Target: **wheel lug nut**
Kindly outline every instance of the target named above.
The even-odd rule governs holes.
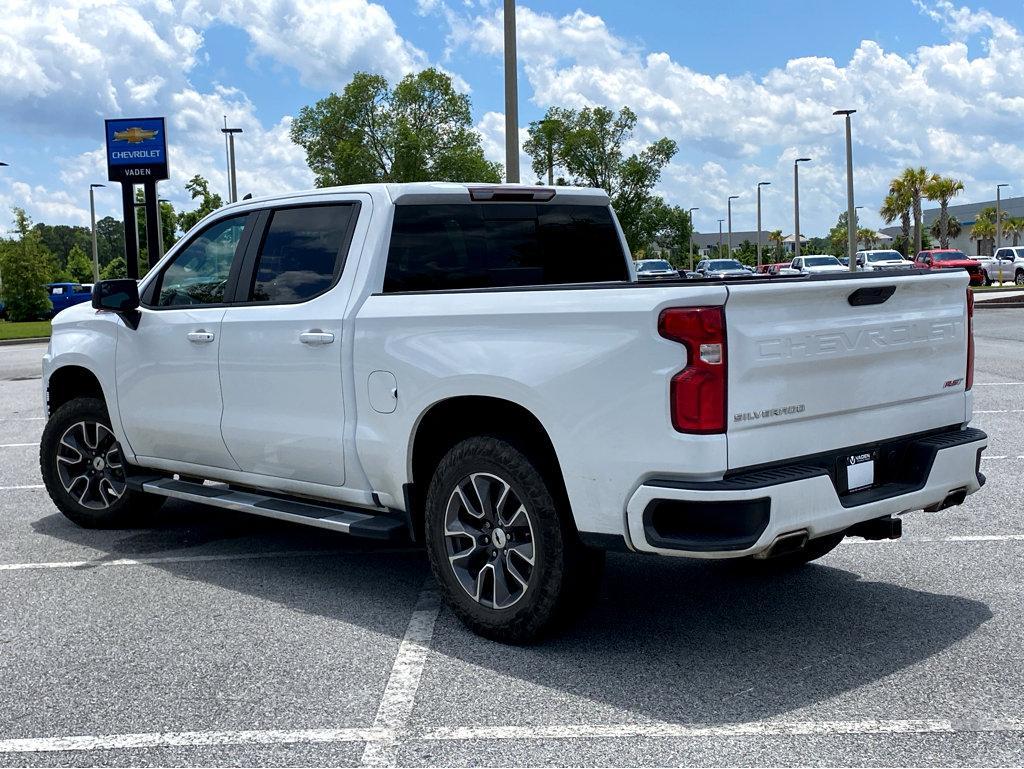
[[[494,549],[493,548],[490,552],[490,554],[492,558],[496,558],[497,554],[497,551]]]

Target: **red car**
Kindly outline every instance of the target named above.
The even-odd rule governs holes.
[[[935,269],[959,267],[966,269],[969,274],[970,285],[984,285],[984,272],[979,261],[966,256],[962,251],[953,249],[932,249],[919,252],[914,262],[914,267],[925,269]]]

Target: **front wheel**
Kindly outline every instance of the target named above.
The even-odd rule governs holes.
[[[1020,286],[1024,286],[1024,269],[1018,269],[1015,273],[1015,285]]]
[[[451,449],[438,465],[428,491],[425,514],[425,539],[433,572],[450,607],[469,628],[482,636],[507,643],[525,643],[538,639],[558,620],[569,616],[586,603],[585,596],[597,590],[604,553],[583,547],[569,521],[568,511],[561,511],[542,471],[513,444],[497,437],[477,437],[465,440]]]
[[[128,490],[125,465],[119,444],[111,429],[109,417],[104,402],[94,398],[77,398],[59,407],[46,423],[40,445],[40,467],[43,480],[52,501],[63,514],[78,525],[88,528],[115,528],[127,525],[134,519],[156,511],[165,498]]]

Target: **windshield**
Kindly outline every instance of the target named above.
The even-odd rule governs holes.
[[[964,260],[968,258],[962,251],[949,251],[947,252],[936,252],[932,254],[934,261],[953,261]]]
[[[808,257],[804,260],[805,266],[842,266],[836,257],[828,256],[818,256],[816,257]]]
[[[902,257],[900,253],[896,251],[879,251],[875,252],[867,253],[867,260],[870,262],[888,261],[897,260],[902,260]]]
[[[663,270],[672,270],[671,266],[667,261],[661,260],[653,260],[651,261],[640,262],[638,265],[638,271]]]
[[[736,260],[712,260],[709,264],[708,269],[713,270],[743,270],[744,268],[740,262]]]

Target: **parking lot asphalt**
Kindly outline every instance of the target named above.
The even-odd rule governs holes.
[[[0,766],[65,765],[823,765],[1020,765],[1024,760],[1024,533],[1020,489],[1024,473],[1024,310],[991,310],[976,314],[975,424],[992,436],[983,465],[989,484],[959,508],[905,516],[903,540],[877,543],[851,540],[817,563],[793,573],[766,574],[730,565],[612,554],[595,605],[577,625],[540,646],[508,648],[471,635],[438,603],[424,555],[414,547],[382,547],[334,534],[172,501],[143,529],[111,531],[81,530],[60,516],[41,487],[36,451],[43,426],[38,345],[0,348]]]

